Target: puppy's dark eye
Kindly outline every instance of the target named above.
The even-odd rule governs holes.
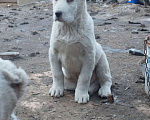
[[[73,0],[67,0],[68,3],[73,2]]]

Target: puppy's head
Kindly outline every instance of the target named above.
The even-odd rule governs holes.
[[[85,3],[85,0],[53,0],[53,17],[54,21],[64,22],[67,23],[73,23],[71,22],[75,21],[76,18],[80,16],[78,16],[80,11],[80,13],[81,13]]]
[[[17,68],[13,70],[13,73],[12,73],[8,71],[3,70],[2,73],[5,79],[8,83],[10,86],[11,87],[13,88],[15,92],[18,99],[23,96],[23,95],[26,90],[28,83],[28,77],[25,71],[21,68]]]

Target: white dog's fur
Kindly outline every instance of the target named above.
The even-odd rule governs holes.
[[[17,120],[17,118],[14,113],[14,112],[17,102],[19,99],[24,93],[26,89],[27,85],[28,78],[26,73],[25,72],[22,68],[18,68],[11,62],[7,60],[2,60],[0,57],[0,120],[11,120],[9,119]]]
[[[52,71],[53,75],[53,85],[49,92],[51,96],[59,97],[63,95],[64,89],[68,89],[75,90],[75,101],[79,103],[85,103],[89,101],[89,94],[93,93],[99,89],[98,94],[102,97],[107,97],[111,92],[110,88],[112,84],[110,71],[108,62],[105,54],[102,49],[101,45],[96,42],[94,34],[94,28],[93,21],[87,11],[86,0],[53,0],[53,19],[54,19],[51,36],[50,42],[49,57]]]

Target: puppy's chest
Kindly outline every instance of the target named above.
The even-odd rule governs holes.
[[[68,42],[61,40],[57,42],[57,48],[56,48],[58,53],[58,57],[60,60],[62,64],[62,66],[66,68],[66,67],[71,66],[75,66],[73,65],[80,66],[81,66],[81,64],[83,60],[85,52],[85,49],[83,45],[81,44],[83,43],[77,42]]]

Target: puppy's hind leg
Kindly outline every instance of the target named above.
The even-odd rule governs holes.
[[[105,54],[103,50],[102,49],[101,53],[102,51],[100,59],[96,67],[96,72],[97,78],[99,81],[101,87],[98,92],[99,96],[103,97],[107,97],[110,93],[111,95],[111,89],[110,89],[112,84],[110,70],[108,62]]]
[[[98,90],[100,86],[98,82],[99,81],[94,81],[96,82],[91,83],[89,87],[88,93],[91,95],[98,91]]]

